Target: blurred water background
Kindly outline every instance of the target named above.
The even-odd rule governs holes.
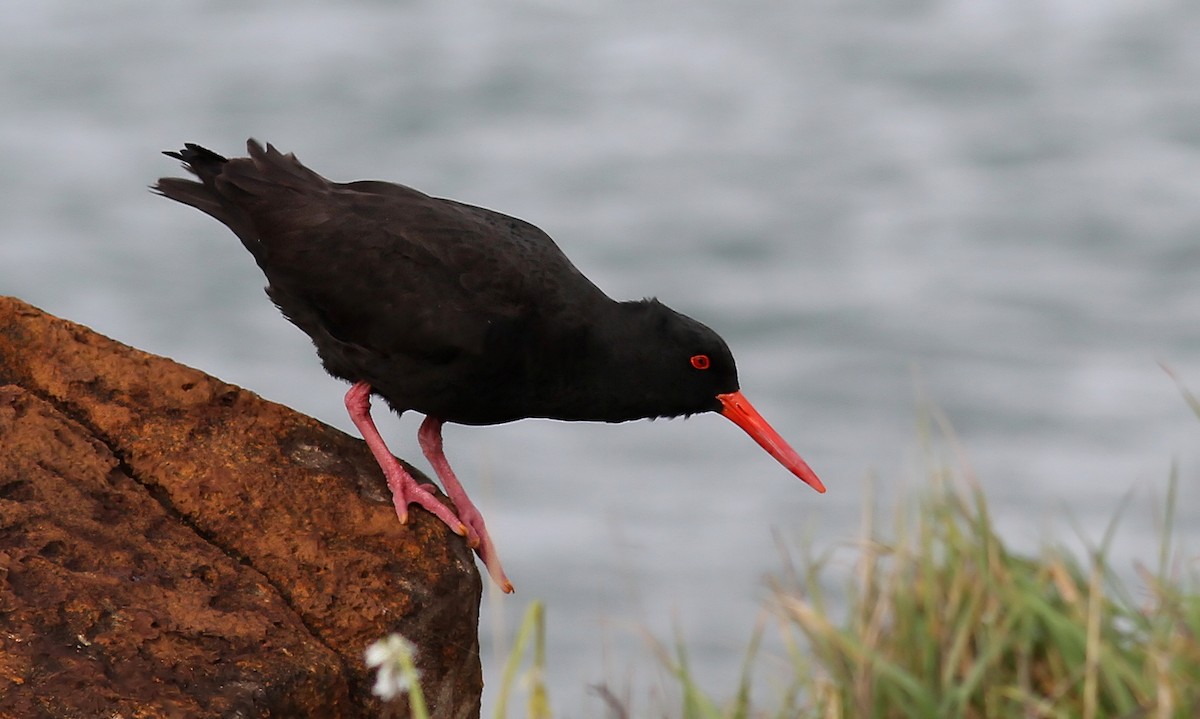
[[[0,36],[0,289],[132,345],[182,361],[349,431],[340,383],[324,375],[306,338],[282,319],[261,292],[261,274],[230,232],[198,213],[150,195],[145,186],[178,166],[157,153],[191,140],[236,155],[249,135],[274,143],[333,179],[383,178],[519,216],[547,229],[587,275],[618,299],[653,295],[718,329],[735,349],[745,393],[820,473],[831,491],[820,497],[794,479],[721,417],[612,426],[529,421],[496,428],[447,428],[448,453],[486,515],[518,594],[483,610],[483,654],[491,704],[505,640],[527,599],[548,601],[551,699],[562,717],[603,715],[587,685],[608,682],[641,698],[658,691],[639,626],[668,641],[676,626],[702,682],[716,694],[731,694],[769,573],[781,567],[774,536],[827,548],[853,539],[870,477],[890,502],[918,490],[926,475],[918,421],[924,405],[941,407],[957,432],[962,458],[986,489],[1003,534],[1030,551],[1047,539],[1097,542],[1115,512],[1125,510],[1113,554],[1125,566],[1157,556],[1156,509],[1174,464],[1181,476],[1181,536],[1194,549],[1200,536],[1198,425],[1160,361],[1200,390],[1200,5],[1182,0],[884,0],[531,2],[105,2],[47,0],[6,5]],[[382,425],[397,453],[416,459],[415,416]]]

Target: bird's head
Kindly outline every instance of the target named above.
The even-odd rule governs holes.
[[[714,331],[702,323],[672,310],[654,299],[624,304],[628,309],[622,321],[628,323],[621,335],[634,340],[612,350],[625,376],[623,384],[631,402],[647,409],[640,416],[684,416],[705,412],[717,412],[738,425],[765,450],[794,474],[819,492],[826,491],[819,478],[741,393],[735,361],[725,341]]]

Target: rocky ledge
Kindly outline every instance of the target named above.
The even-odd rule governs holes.
[[[0,717],[376,717],[383,708],[371,695],[372,676],[362,660],[366,645],[392,631],[414,642],[426,699],[435,717],[476,717],[482,689],[477,630],[481,581],[468,547],[432,516],[414,507],[407,527],[398,524],[381,474],[362,441],[173,361],[138,351],[11,298],[0,298],[0,657]]]

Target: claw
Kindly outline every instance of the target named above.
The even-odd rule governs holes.
[[[390,452],[378,431],[370,414],[370,397],[372,390],[367,382],[357,382],[345,395],[345,404],[349,414],[383,471],[393,495],[393,503],[401,524],[407,524],[409,504],[418,504],[442,520],[451,531],[466,538],[468,546],[479,556],[490,576],[504,593],[513,593],[513,588],[495,555],[495,550],[481,515],[469,498],[450,467],[442,449],[441,421],[427,416],[417,434],[424,454],[432,464],[448,495],[458,510],[458,515],[439,500],[427,489],[421,486]]]
[[[481,514],[471,501],[449,464],[444,454],[441,434],[442,420],[427,416],[418,431],[418,440],[424,454],[432,465],[448,495],[455,505],[462,520],[469,527],[468,544],[478,555],[494,582],[506,593],[513,592],[512,585],[506,576],[495,553],[495,549]]]

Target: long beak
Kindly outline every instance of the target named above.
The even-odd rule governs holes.
[[[723,406],[721,414],[735,423],[751,436],[762,448],[795,475],[820,493],[824,493],[826,489],[815,473],[803,460],[752,406],[740,391],[716,396]]]

